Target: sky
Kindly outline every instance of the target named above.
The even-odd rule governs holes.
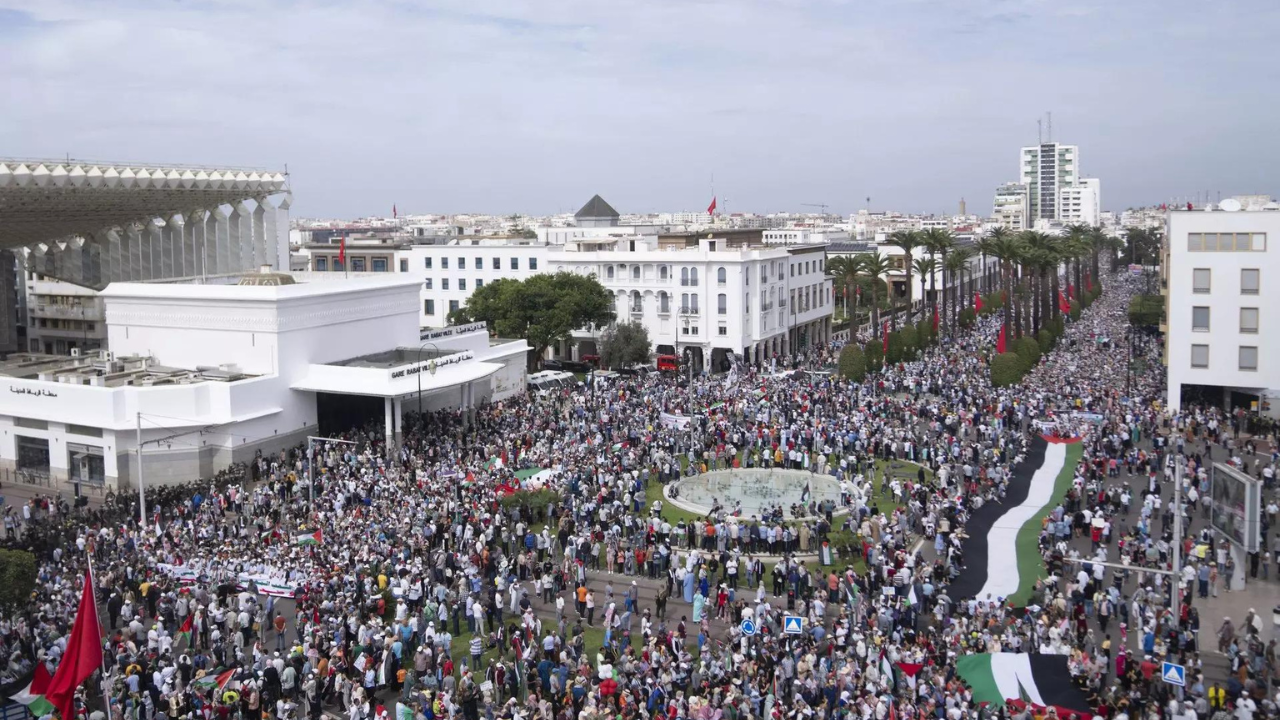
[[[831,211],[885,210],[954,213],[962,196],[971,212],[989,214],[995,185],[1016,179],[1019,147],[1037,142],[1037,120],[1052,111],[1053,140],[1079,145],[1083,175],[1101,177],[1103,209],[1116,210],[1206,194],[1279,193],[1280,135],[1275,130],[1280,72],[1272,42],[1280,24],[1280,4],[1273,0],[644,0],[341,0],[0,0],[0,156],[288,169],[295,217],[338,217],[419,213],[550,213],[574,211],[597,192],[621,212],[704,210],[714,193],[722,211]]]

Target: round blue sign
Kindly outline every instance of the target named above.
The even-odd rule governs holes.
[[[744,635],[751,636],[756,633],[756,626],[754,622],[748,618],[742,621],[740,628]]]

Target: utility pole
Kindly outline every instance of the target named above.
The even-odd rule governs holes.
[[[142,443],[141,412],[136,412],[136,441],[137,463],[137,477],[139,494],[140,520],[140,528],[146,528],[146,506],[143,476]]]
[[[1174,623],[1180,626],[1181,596],[1181,583],[1182,579],[1181,566],[1182,531],[1182,519],[1181,494],[1184,471],[1183,460],[1182,456],[1175,456],[1175,463],[1174,516],[1174,541],[1172,549],[1173,590],[1172,601],[1172,607]]]

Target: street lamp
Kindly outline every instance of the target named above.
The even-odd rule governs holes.
[[[686,359],[686,363],[688,367],[688,387],[689,409],[690,425],[692,430],[694,407],[693,364],[692,349],[693,345],[691,342],[685,349]],[[699,315],[696,309],[689,306],[682,306],[680,312],[680,318],[682,323],[682,327],[687,331],[690,327],[692,322],[698,319]],[[677,351],[679,350],[678,335],[677,337]]]
[[[314,472],[313,441],[320,441],[339,444],[356,445],[357,443],[353,441],[344,440],[333,438],[317,436],[307,436],[308,445],[307,456],[307,474],[309,498],[309,508],[313,506],[314,502]]]
[[[418,363],[421,363],[423,349],[428,346],[432,347],[437,357],[442,355],[437,345],[432,342],[423,342],[418,350],[417,357]],[[421,423],[422,411],[422,406],[421,369],[419,366],[417,374],[418,394],[418,406],[419,420]],[[434,361],[428,367],[428,371],[434,376],[436,365]]]

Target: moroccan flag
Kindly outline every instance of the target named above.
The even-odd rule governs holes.
[[[188,614],[175,638],[175,643],[184,637],[190,647],[193,628],[193,614]]]
[[[63,718],[74,718],[74,696],[76,688],[102,666],[103,658],[101,629],[98,619],[92,575],[86,569],[84,586],[71,634],[62,658],[45,694],[48,701],[58,709]]]
[[[338,263],[345,263],[345,235],[340,240],[340,248],[338,256]]]
[[[932,323],[932,329],[935,334],[938,331],[939,323],[939,315],[937,307],[935,305],[934,309]]]
[[[996,348],[997,349],[997,353],[1002,354],[1006,352],[1007,345],[1006,334],[1006,327],[1002,325],[998,336]]]
[[[917,684],[917,676],[925,665],[918,663],[906,663],[900,662],[896,664],[908,685],[914,690]]]
[[[983,302],[980,293],[975,291],[974,296],[974,302],[975,312],[981,312],[983,308]]]
[[[1087,696],[1073,684],[1069,671],[1067,655],[1017,653],[991,653],[959,656],[956,661],[956,669],[961,678],[970,688],[976,701],[1001,707],[1009,702],[1028,702],[1036,706],[1061,708],[1073,715],[1091,712]],[[1065,717],[1064,712],[1059,712],[1059,717]]]
[[[706,212],[710,215],[714,215],[717,208],[717,199],[714,195],[713,198],[709,205]]]
[[[1072,299],[1076,298],[1075,286],[1071,283],[1069,283],[1067,289],[1067,296]]]
[[[319,529],[313,532],[299,534],[294,537],[294,545],[318,545],[322,544],[322,531]]]
[[[42,660],[36,664],[30,683],[11,697],[13,701],[26,706],[33,716],[37,718],[52,714],[56,708],[46,699],[45,695],[51,682],[51,678]]]
[[[1091,292],[1092,290],[1092,285],[1091,278],[1090,274],[1086,273],[1085,276],[1085,287],[1086,291]]]
[[[883,326],[882,352],[887,354],[888,345],[889,341],[889,333],[888,324],[886,321]]]
[[[1069,313],[1070,309],[1070,303],[1063,294],[1060,290],[1059,297],[1059,308],[1062,313]]]

